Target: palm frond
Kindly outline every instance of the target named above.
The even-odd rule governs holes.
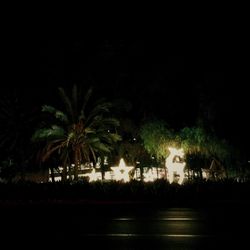
[[[53,125],[49,128],[43,128],[36,130],[31,139],[33,142],[40,141],[44,141],[50,139],[63,137],[65,133],[64,129],[56,125]]]
[[[95,163],[96,161],[96,156],[95,151],[92,147],[91,145],[89,148],[89,149],[94,160]]]
[[[70,142],[74,136],[74,133],[72,132],[70,132],[67,137],[67,147],[70,143]]]
[[[48,105],[43,105],[42,108],[42,112],[46,112],[51,114],[57,119],[60,121],[68,123],[66,122],[68,122],[68,118],[66,114],[52,106]]]
[[[101,142],[103,142],[107,143],[111,145],[119,141],[121,141],[121,136],[117,134],[113,133],[104,133],[106,134],[102,133],[104,134],[99,135]]]
[[[78,116],[77,115],[78,109],[78,91],[77,86],[75,83],[72,89],[72,112],[74,112],[74,117]]]
[[[43,105],[42,108],[42,112],[46,112],[50,113],[54,115],[55,114],[57,110],[52,106],[48,105]]]
[[[85,119],[86,117],[85,111],[87,103],[88,103],[90,98],[92,94],[93,88],[91,88],[93,87],[89,88],[85,95],[83,99],[83,103],[81,107],[80,114],[80,119]]]
[[[111,103],[107,102],[103,103],[102,103],[94,107],[91,111],[89,115],[86,120],[87,124],[88,123],[93,119],[98,116],[109,112],[112,105]]]
[[[72,104],[69,98],[65,92],[63,88],[59,87],[58,90],[59,90],[59,94],[63,103],[64,103],[65,108],[68,114],[71,118],[74,123],[75,121],[74,112],[72,106]]]
[[[85,131],[85,134],[95,134],[96,132],[96,130],[95,129],[90,127],[86,127],[84,131]]]
[[[110,153],[111,151],[111,147],[106,144],[99,142],[95,142],[97,143],[93,144],[93,149],[98,152],[106,153]]]
[[[122,138],[119,134],[113,133],[109,133],[109,138],[110,136],[113,142],[117,142],[122,140]]]
[[[64,112],[58,110],[55,114],[55,117],[61,121],[67,123],[68,122],[68,118],[66,114],[62,113]]]
[[[103,121],[103,124],[107,126],[118,127],[120,124],[119,120],[118,120],[115,118],[103,118],[102,123]]]
[[[42,155],[42,161],[46,161],[55,151],[58,151],[64,147],[64,145],[60,143],[62,142],[59,140],[57,141],[55,141],[51,143],[48,143],[44,149],[44,153]]]

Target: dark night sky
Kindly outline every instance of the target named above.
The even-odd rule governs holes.
[[[19,42],[11,41],[6,50],[7,55],[5,64],[7,77],[6,84],[1,85],[2,91],[16,87],[23,91],[26,99],[36,105],[40,103],[49,103],[53,101],[57,86],[71,87],[74,82],[83,85],[94,85],[96,89],[96,94],[103,95],[111,99],[120,98],[125,98],[131,101],[133,106],[131,113],[132,117],[141,117],[145,115],[149,116],[153,114],[166,120],[171,126],[178,128],[188,125],[193,125],[201,109],[208,114],[219,135],[228,139],[239,145],[247,145],[249,138],[249,108],[247,104],[249,93],[247,89],[248,81],[242,55],[234,50],[226,48],[223,50],[215,45],[211,47],[208,43],[205,49],[191,47],[185,49],[185,54],[175,52],[167,41],[146,40],[93,40],[89,39],[76,41],[70,40],[47,40],[39,41],[30,39]]]

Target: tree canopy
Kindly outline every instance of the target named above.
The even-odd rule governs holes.
[[[168,155],[168,146],[176,144],[175,135],[172,129],[170,129],[166,122],[158,120],[154,120],[156,121],[151,121],[146,123],[141,127],[140,134],[141,138],[142,138],[145,149],[152,155],[154,155],[157,159],[164,158]]]
[[[59,155],[61,160],[61,164],[66,168],[67,165],[75,164],[74,171],[74,178],[77,179],[79,164],[92,161],[96,162],[96,155],[104,153],[110,153],[114,146],[114,143],[121,139],[119,135],[115,132],[115,128],[119,125],[119,121],[110,115],[112,104],[104,100],[99,100],[95,102],[93,106],[90,106],[89,100],[92,95],[92,87],[83,96],[80,90],[79,92],[76,85],[74,85],[72,90],[72,95],[68,96],[63,88],[59,88],[59,92],[64,109],[60,110],[52,106],[44,105],[41,111],[48,113],[53,119],[46,123],[34,133],[32,139],[37,142],[41,141],[45,142],[42,155],[42,160],[45,160],[55,153]]]

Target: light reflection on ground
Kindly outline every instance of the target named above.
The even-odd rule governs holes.
[[[8,244],[16,243],[27,245],[33,240],[45,245],[67,246],[72,247],[76,245],[81,245],[80,249],[177,249],[225,249],[226,247],[239,246],[247,237],[247,230],[243,229],[242,222],[247,223],[247,219],[243,220],[248,210],[244,207],[212,207],[203,209],[181,208],[170,208],[160,209],[140,206],[135,208],[133,206],[129,207],[110,205],[106,207],[102,206],[96,206],[88,208],[75,206],[69,207],[45,208],[27,208],[15,210],[2,211],[1,226],[2,229],[0,239],[5,241],[10,235],[12,240],[8,240]]]

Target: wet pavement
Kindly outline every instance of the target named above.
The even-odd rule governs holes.
[[[130,205],[112,205],[76,206],[78,205],[49,207],[37,206],[6,208],[1,210],[1,241],[6,241],[9,245],[17,243],[26,246],[45,246],[68,247],[80,249],[225,249],[235,247],[245,246],[249,237],[249,207],[241,204],[230,204],[216,205],[200,208],[184,207],[152,207],[145,205],[136,206]]]

